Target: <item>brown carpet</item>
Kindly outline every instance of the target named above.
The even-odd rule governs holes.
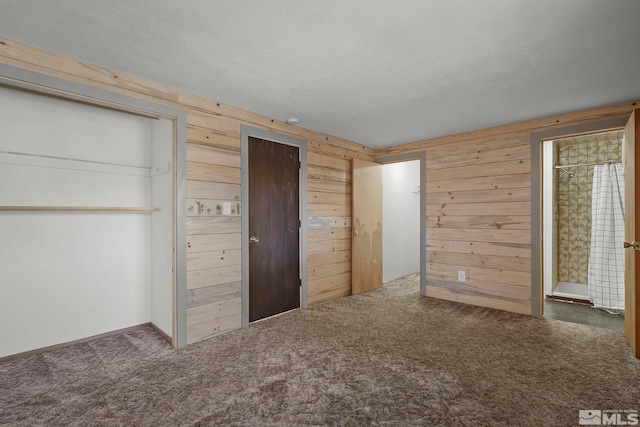
[[[112,425],[145,426],[373,425],[484,426],[563,426],[578,425],[578,409],[640,409],[640,362],[633,357],[620,332],[558,321],[541,319],[419,297],[415,278],[394,282],[380,290],[289,313],[175,352],[150,327],[15,360],[0,362],[0,424],[15,426],[108,426]]]

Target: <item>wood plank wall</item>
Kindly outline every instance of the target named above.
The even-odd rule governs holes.
[[[241,208],[232,215],[217,214],[216,206],[225,202],[237,205],[240,193],[239,164],[240,125],[244,124],[306,139],[308,143],[309,302],[313,304],[350,294],[350,217],[350,158],[367,159],[423,150],[427,156],[427,268],[428,278],[427,295],[440,298],[523,313],[530,313],[531,242],[530,237],[531,222],[540,220],[530,214],[531,165],[529,141],[532,132],[628,115],[636,103],[627,103],[415,142],[377,151],[349,141],[299,127],[159,85],[0,38],[0,62],[186,110],[188,126],[188,200],[193,210],[188,212],[188,343],[240,327],[239,279],[240,220]],[[464,270],[468,278],[464,284],[457,281],[458,270]]]
[[[476,139],[471,150],[467,140],[434,146],[427,150],[427,295],[520,312],[530,311],[531,251],[531,216],[530,143],[528,133]],[[465,271],[466,282],[457,282],[458,271]]]
[[[531,134],[543,130],[617,117],[629,113],[633,107],[629,103],[615,106],[561,115],[503,126],[425,140],[379,150],[376,156],[386,156],[418,151],[426,151],[427,249],[427,296],[527,314],[531,314],[531,223],[542,219],[531,216]],[[466,282],[458,282],[458,271],[465,271]]]
[[[241,323],[241,253],[241,204],[240,139],[213,132],[206,128],[188,125],[187,130],[187,327],[188,342],[194,342],[212,335],[239,328]],[[221,210],[226,202],[233,207],[227,215]]]
[[[308,215],[309,233],[308,278],[309,303],[313,304],[350,294],[350,266],[351,250],[350,161],[353,157],[371,161],[376,153],[373,149],[329,135],[306,129],[159,85],[0,38],[0,62],[84,84],[183,109],[187,111],[187,332],[188,344],[240,327],[240,228],[242,209],[240,202],[240,126],[244,124],[308,140]],[[219,213],[217,208],[227,202],[233,207],[230,214]]]

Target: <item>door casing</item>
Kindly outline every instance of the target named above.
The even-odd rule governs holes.
[[[299,192],[300,218],[300,255],[301,295],[301,308],[308,308],[307,236],[308,232],[307,219],[307,144],[306,140],[296,138],[261,129],[255,128],[245,125],[241,125],[241,184],[242,192],[241,199],[242,205],[241,228],[241,323],[243,328],[249,327],[249,220],[249,213],[251,208],[249,200],[249,158],[248,154],[249,142],[249,137],[253,137],[282,144],[299,147],[299,157],[301,165],[300,170]]]

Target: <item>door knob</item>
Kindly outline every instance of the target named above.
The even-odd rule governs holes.
[[[255,236],[250,236],[249,241],[249,243],[259,243],[259,239]]]
[[[355,230],[353,233],[353,235],[357,237],[359,234],[358,230]]]
[[[634,241],[630,243],[628,242],[624,242],[623,244],[624,248],[632,248],[635,250],[640,250],[640,242],[638,242]]]

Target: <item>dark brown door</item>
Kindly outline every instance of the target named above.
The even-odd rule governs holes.
[[[253,321],[296,308],[300,306],[299,219],[299,148],[256,138],[249,136],[249,233],[250,237],[249,250],[249,320]]]

